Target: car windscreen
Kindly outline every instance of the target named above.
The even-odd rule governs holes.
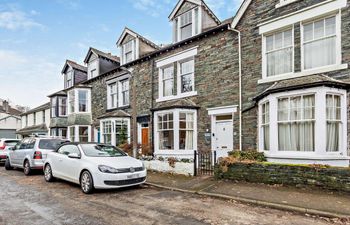
[[[5,146],[12,146],[10,147],[15,146],[16,146],[17,142],[18,143],[20,142],[16,140],[11,141],[13,140],[10,141],[9,139],[8,141],[3,142],[5,143]]]
[[[43,139],[39,141],[39,149],[55,150],[58,146],[62,144],[67,142],[66,140],[58,139]]]
[[[85,155],[89,157],[117,157],[126,156],[127,154],[113,146],[102,145],[94,144],[82,144],[81,147]]]

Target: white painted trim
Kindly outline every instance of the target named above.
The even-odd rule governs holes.
[[[197,110],[185,109],[178,108],[176,109],[162,111],[158,111],[154,113],[154,118],[153,122],[154,130],[153,128],[154,142],[154,154],[158,156],[166,155],[170,156],[183,155],[193,155],[195,149],[196,151],[197,149],[197,137],[198,139],[197,127],[198,119]],[[158,125],[158,116],[159,114],[163,114],[166,113],[173,113],[173,119],[174,141],[174,149],[172,150],[161,150],[160,151],[159,146]],[[179,147],[179,114],[181,113],[194,113],[194,128],[193,133],[193,150],[180,150]]]
[[[156,67],[159,68],[175,62],[183,60],[187,58],[194,57],[198,52],[198,46],[197,46],[190,48],[186,50],[175,54],[158,60],[156,60]]]
[[[248,7],[252,1],[253,0],[244,0],[241,4],[241,5],[238,11],[235,16],[231,25],[232,28],[236,28],[236,27],[243,16],[245,12],[248,8]]]
[[[202,1],[200,0],[180,0],[172,11],[170,15],[169,16],[169,20],[173,20],[176,14],[184,2],[185,1],[187,1],[197,5],[200,6],[202,5]]]
[[[269,157],[297,159],[343,159],[347,157],[347,94],[346,90],[326,87],[318,87],[291,91],[272,94],[266,97],[259,102],[258,129],[259,151],[264,153]],[[278,148],[278,124],[277,119],[278,103],[278,99],[284,97],[306,95],[309,94],[315,94],[315,152],[279,151]],[[326,94],[339,94],[341,97],[341,104],[342,109],[341,113],[342,127],[342,133],[340,139],[339,152],[327,152],[326,147],[327,134],[326,123]],[[260,130],[262,123],[261,113],[262,104],[268,101],[270,104],[270,151],[264,151],[263,146],[263,137]]]
[[[162,97],[158,97],[160,98],[156,99],[156,102],[161,102],[173,100],[189,97],[197,96],[198,95],[197,91],[191,91],[193,92],[188,92],[177,95]],[[160,86],[162,86],[161,84]]]
[[[316,74],[329,72],[338,70],[349,69],[348,64],[341,64],[339,65],[333,65],[319,68],[307,70],[305,70],[301,72],[289,74],[272,76],[267,78],[258,80],[258,84],[268,83],[282,80],[300,77]]]
[[[206,109],[208,110],[208,115],[223,115],[232,113],[236,113],[237,111],[238,106],[236,105],[231,105],[229,106],[224,106],[220,107],[210,108]]]
[[[311,19],[320,16],[330,13],[338,11],[338,10],[347,6],[347,0],[329,0],[322,2],[292,13],[287,15],[282,16],[260,24],[258,24],[259,29],[259,33],[262,34],[270,32],[277,29],[303,21]]]
[[[275,8],[279,8],[285,6],[294,2],[299,1],[300,0],[279,0],[281,1],[277,4],[276,4]]]
[[[134,32],[131,30],[127,28],[124,28],[123,32],[122,33],[117,42],[117,46],[121,47],[120,46],[122,41],[127,34],[128,34],[136,38],[139,36]]]
[[[70,128],[74,127],[74,140],[71,140],[73,142],[80,142],[79,139],[79,128],[82,127],[87,127],[88,129],[88,142],[91,142],[92,140],[92,129],[90,125],[75,125],[71,126],[68,126],[67,129],[67,139],[69,139],[70,141]]]
[[[105,118],[100,120],[100,137],[101,143],[104,143],[103,122],[111,122],[111,143],[112,145],[116,145],[116,133],[115,126],[117,121],[126,121],[127,125],[127,132],[128,138],[127,136],[127,141],[130,145],[131,139],[131,130],[130,123],[131,125],[130,118],[128,117],[117,117],[119,118],[113,117],[108,117],[110,118]]]

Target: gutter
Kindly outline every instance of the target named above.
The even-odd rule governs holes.
[[[230,30],[236,33],[237,33],[238,38],[239,50],[239,151],[242,151],[242,109],[243,105],[242,100],[242,57],[241,38],[241,33],[239,30],[232,28],[229,26],[228,30]]]

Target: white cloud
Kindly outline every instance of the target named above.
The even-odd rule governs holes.
[[[0,49],[0,73],[0,81],[1,85],[0,94],[0,98],[11,99],[14,103],[27,106],[34,107],[44,103],[48,101],[47,95],[61,89],[63,85],[60,73],[61,65],[49,61],[40,56],[30,54],[28,55],[20,52],[9,50],[4,50]]]
[[[25,29],[36,28],[43,28],[45,27],[41,24],[35,21],[31,16],[34,16],[38,14],[35,10],[33,10],[29,13],[20,10],[15,7],[11,6],[2,6],[0,10],[0,28],[11,30]]]
[[[175,4],[173,1],[169,0],[160,1],[158,0],[129,0],[132,4],[134,8],[145,12],[153,17],[158,17],[164,10],[170,4]]]

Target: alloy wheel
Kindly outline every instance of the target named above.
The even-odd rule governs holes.
[[[92,180],[91,176],[89,172],[85,171],[82,175],[81,180],[81,187],[84,193],[90,193],[92,190]]]
[[[46,181],[51,181],[52,179],[52,170],[50,165],[49,164],[45,166],[44,175]]]
[[[27,160],[24,165],[24,173],[25,175],[29,175],[30,173],[30,169],[31,171],[30,166],[30,165],[28,161],[29,160]]]

